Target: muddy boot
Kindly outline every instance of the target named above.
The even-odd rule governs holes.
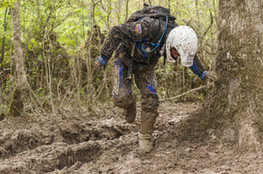
[[[129,107],[124,110],[124,115],[127,122],[130,123],[134,122],[136,117],[136,102],[132,103]]]
[[[158,113],[148,112],[142,110],[141,115],[141,128],[139,140],[139,146],[142,150],[146,152],[150,152],[153,148],[153,139],[152,134],[154,130],[154,124],[158,115]]]
[[[151,135],[147,134],[140,133],[139,138],[139,146],[141,151],[145,153],[148,153],[153,150],[153,137]]]

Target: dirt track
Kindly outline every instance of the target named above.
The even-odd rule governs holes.
[[[198,108],[198,104],[177,104],[167,103],[161,105],[154,135],[156,140],[155,148],[150,154],[141,154],[138,148],[139,113],[135,123],[131,124],[127,124],[120,113],[121,110],[114,108],[108,108],[98,113],[96,117],[68,112],[63,112],[63,115],[30,117],[26,119],[12,118],[7,118],[0,122],[0,174],[10,174],[17,173],[21,174],[56,173],[71,174],[98,173],[170,173],[183,174],[194,173],[198,174],[205,173],[210,174],[214,173],[223,174],[256,173],[260,174],[263,173],[263,153],[256,154],[247,152],[243,153],[236,151],[211,139],[210,143],[198,142],[199,143],[188,142],[178,143],[176,139],[171,138],[172,133],[175,131],[174,126],[189,115],[189,113]]]

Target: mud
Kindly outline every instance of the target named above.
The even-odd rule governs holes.
[[[201,105],[196,103],[186,104],[164,103],[159,108],[160,115],[157,120],[156,129],[154,132],[155,142],[155,147],[153,151],[144,155],[138,147],[138,133],[140,121],[140,108],[135,123],[129,124],[125,122],[120,109],[109,107],[96,113],[97,116],[63,111],[63,114],[44,116],[28,116],[24,118],[13,118],[7,117],[0,121],[0,174],[40,174],[44,173],[57,174],[109,173],[167,173],[186,174],[190,173],[225,174],[246,174],[263,173],[263,154],[259,153],[245,152],[238,150],[233,146],[218,143],[212,135],[211,140],[204,142],[179,142],[171,135],[176,131],[174,127],[181,121],[187,118],[189,114],[197,109]]]

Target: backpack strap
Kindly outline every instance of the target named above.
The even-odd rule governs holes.
[[[142,51],[147,52],[145,53],[150,53],[154,51],[159,47],[160,47],[160,44],[165,34],[167,27],[169,18],[168,20],[168,16],[166,16],[166,19],[165,28],[163,32],[161,37],[157,43],[150,43],[154,46],[156,46],[154,48],[148,51],[145,50],[145,43],[146,42],[142,43]]]

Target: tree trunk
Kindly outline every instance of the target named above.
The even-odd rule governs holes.
[[[23,55],[21,40],[20,31],[20,21],[19,4],[19,0],[14,4],[14,6],[11,11],[12,12],[13,24],[13,31],[14,51],[14,58],[16,66],[16,72],[17,86],[15,89],[13,94],[9,113],[13,116],[20,116],[23,110],[25,96],[27,96],[28,90],[29,85],[26,76],[26,71],[25,71]]]
[[[263,139],[263,101],[263,22],[262,18],[263,10],[263,0],[257,0],[251,1],[249,0],[221,0],[219,6],[219,47],[216,65],[217,71],[219,78],[215,85],[215,89],[210,99],[204,104],[203,108],[193,115],[181,125],[180,132],[178,135],[180,139],[186,139],[186,137],[195,138],[203,138],[213,134],[220,140],[224,142],[229,142],[247,150],[259,150]]]
[[[14,5],[13,9],[12,9],[13,27],[13,32],[14,50],[14,58],[16,65],[17,79],[18,87],[22,89],[27,88],[28,86],[28,82],[26,77],[26,73],[24,65],[23,53],[22,48],[20,30],[20,13],[19,1],[17,1]]]
[[[4,56],[5,52],[5,37],[7,26],[7,16],[8,8],[6,8],[4,18],[4,30],[2,42],[1,56],[0,61],[0,66],[1,64],[0,69],[1,71],[3,67]]]

